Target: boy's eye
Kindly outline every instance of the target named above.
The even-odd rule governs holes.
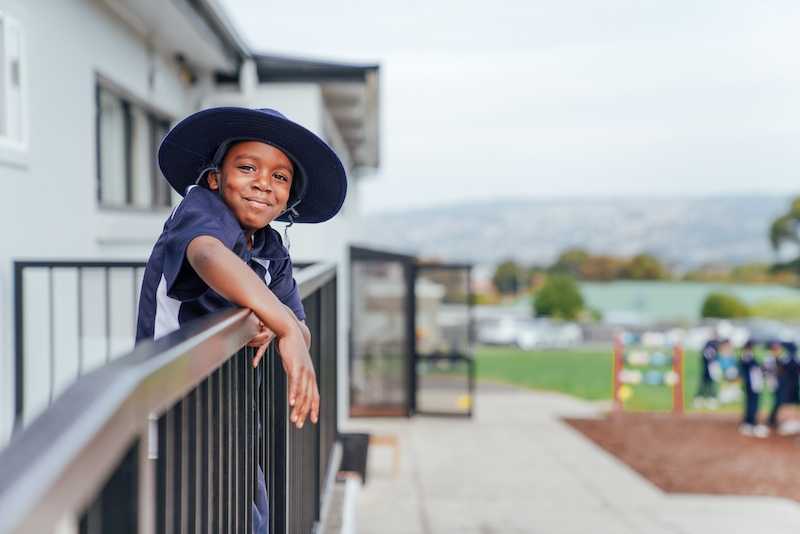
[[[276,172],[275,176],[277,179],[285,182],[288,181],[288,177],[284,176],[286,175],[278,174]]]
[[[237,168],[246,172],[253,172],[255,169],[255,167],[251,165],[241,165]]]

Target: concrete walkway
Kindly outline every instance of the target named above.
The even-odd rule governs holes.
[[[598,412],[594,405],[565,396],[490,386],[479,389],[475,417],[471,420],[422,417],[407,419],[359,419],[348,422],[348,429],[398,436],[401,457],[396,475],[393,471],[392,451],[384,447],[370,448],[368,482],[359,495],[357,517],[359,534],[450,534],[563,533],[726,534],[745,533],[796,534],[800,529],[800,505],[790,500],[767,497],[731,497],[666,494],[558,419],[563,416],[597,417]]]

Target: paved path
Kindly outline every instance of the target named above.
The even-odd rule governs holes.
[[[391,451],[382,447],[370,448],[368,482],[358,498],[358,534],[505,534],[517,533],[568,534],[635,533],[654,534],[765,533],[776,534],[800,532],[800,506],[793,501],[769,497],[707,496],[666,494],[558,419],[562,416],[597,416],[597,409],[588,403],[560,395],[492,387],[479,390],[474,420],[417,417],[412,419],[357,419],[346,424],[348,429],[398,435],[401,453],[398,474],[393,476]]]

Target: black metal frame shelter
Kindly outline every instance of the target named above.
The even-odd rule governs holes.
[[[435,262],[419,261],[415,256],[357,246],[350,246],[350,277],[351,283],[349,349],[351,381],[352,388],[353,360],[356,351],[353,328],[359,328],[354,320],[355,292],[354,265],[359,262],[388,262],[400,265],[403,270],[403,279],[405,286],[405,311],[406,323],[404,344],[405,352],[406,397],[403,407],[380,405],[369,407],[354,405],[352,395],[350,401],[350,416],[411,416],[416,414],[442,416],[471,417],[473,412],[475,381],[475,363],[471,352],[457,352],[451,351],[426,354],[420,354],[417,345],[417,304],[416,283],[421,274],[431,270],[456,271],[462,270],[466,272],[466,299],[468,322],[467,328],[469,345],[474,341],[474,328],[471,311],[473,299],[471,292],[471,264],[451,262]],[[418,402],[419,386],[419,367],[426,364],[439,365],[463,364],[467,368],[465,380],[469,402],[468,408],[462,411],[430,410],[420,406]]]
[[[414,412],[421,415],[450,416],[458,417],[463,416],[469,417],[473,415],[475,384],[475,363],[474,356],[471,351],[475,339],[472,313],[473,297],[471,289],[471,273],[472,265],[467,263],[450,262],[418,261],[414,267],[414,285],[427,272],[450,272],[457,273],[461,270],[464,274],[464,302],[467,321],[466,327],[467,349],[452,349],[442,352],[423,353],[415,342],[414,357]],[[419,382],[422,374],[421,367],[427,365],[433,366],[454,367],[463,365],[467,368],[465,379],[467,406],[462,410],[443,410],[439,408],[432,409],[424,407],[419,399],[422,388]]]
[[[350,386],[353,387],[352,372],[356,350],[353,329],[358,326],[353,322],[355,301],[355,264],[359,262],[388,262],[400,265],[403,271],[403,279],[405,291],[405,314],[406,322],[404,346],[405,356],[406,399],[402,406],[383,404],[371,406],[354,406],[352,394],[350,398],[350,411],[353,416],[409,416],[414,414],[414,401],[415,369],[413,363],[415,332],[415,323],[414,274],[415,257],[406,255],[360,247],[352,246],[350,250],[350,259],[349,263],[351,288],[350,311],[349,353],[351,374]]]

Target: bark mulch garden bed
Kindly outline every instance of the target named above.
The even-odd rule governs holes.
[[[602,419],[566,419],[567,423],[641,474],[661,489],[668,492],[737,495],[760,495],[784,497],[800,501],[800,440],[797,436],[785,437],[774,434],[764,440],[740,435],[737,430],[738,417],[732,415],[702,414],[677,415],[657,413],[619,413],[609,415]]]

